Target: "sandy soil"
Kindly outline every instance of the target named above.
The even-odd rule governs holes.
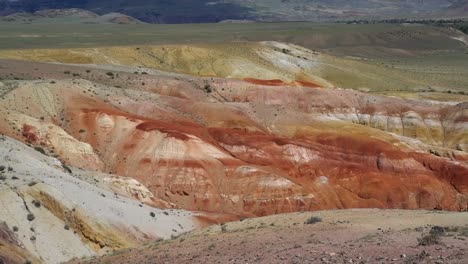
[[[468,213],[453,213],[434,211],[412,211],[366,209],[360,210],[328,211],[286,214],[246,220],[219,225],[192,232],[171,240],[152,243],[143,248],[123,251],[99,258],[76,260],[69,262],[74,263],[461,263],[468,263]],[[441,226],[445,230],[439,237],[438,243],[431,245],[421,245],[418,239],[430,233],[434,226]],[[313,224],[304,224],[312,215],[323,220]]]

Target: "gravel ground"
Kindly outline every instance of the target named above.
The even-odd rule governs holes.
[[[142,248],[123,251],[99,258],[75,260],[70,263],[461,263],[468,263],[468,213],[455,213],[443,212],[364,209],[365,210],[353,210],[298,213],[252,219],[213,226],[180,236],[172,240],[155,242]],[[313,215],[322,221],[310,224],[304,223]],[[429,237],[427,245],[419,240],[425,236]]]

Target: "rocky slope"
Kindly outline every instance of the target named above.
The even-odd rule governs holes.
[[[217,225],[183,235],[171,240],[151,243],[141,248],[122,251],[102,257],[70,261],[70,263],[125,263],[129,261],[141,263],[167,262],[188,263],[336,263],[432,263],[443,263],[460,264],[468,261],[466,249],[468,245],[467,213],[452,213],[421,211],[384,210],[342,210],[308,213],[297,213],[272,216],[227,223],[223,225]],[[420,243],[422,237],[433,238],[432,243]]]
[[[88,172],[70,168],[54,158],[43,155],[40,146],[34,149],[7,137],[1,136],[0,141],[1,162],[0,167],[0,200],[2,205],[0,209],[1,234],[0,239],[0,259],[11,259],[12,263],[21,263],[27,260],[48,263],[60,263],[72,257],[90,256],[96,254],[136,246],[157,238],[164,238],[196,228],[200,223],[193,213],[181,211],[164,211],[142,204],[151,194],[136,181],[112,175],[93,175]],[[118,188],[123,184],[125,188]]]

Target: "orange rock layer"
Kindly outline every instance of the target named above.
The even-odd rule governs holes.
[[[1,107],[9,110],[0,117],[9,121],[0,126],[1,132],[23,141],[33,143],[42,138],[53,138],[57,130],[50,128],[47,135],[35,126],[42,124],[59,127],[77,141],[57,151],[58,145],[50,146],[47,140],[40,141],[43,147],[56,153],[65,162],[79,166],[68,152],[78,146],[85,150],[89,144],[92,151],[75,151],[73,158],[82,161],[93,157],[94,165],[87,168],[134,178],[147,187],[154,195],[155,204],[167,207],[251,216],[309,210],[374,207],[383,208],[468,210],[468,168],[465,151],[455,151],[451,158],[431,154],[387,132],[401,119],[405,130],[402,134],[407,138],[413,131],[420,133],[416,125],[412,131],[404,119],[416,115],[450,122],[448,127],[459,129],[445,138],[447,143],[463,147],[466,140],[466,104],[443,108],[399,99],[382,97],[346,90],[309,89],[301,87],[267,87],[234,80],[216,79],[211,83],[212,93],[203,91],[203,81],[197,86],[198,80],[184,80],[149,76],[143,76],[146,85],[142,87],[135,85],[133,80],[121,83],[131,89],[126,89],[101,86],[85,81],[59,81],[54,85],[44,82],[28,86],[20,86],[4,97]],[[44,106],[43,99],[33,94],[40,89],[47,90],[55,112]],[[13,112],[37,118],[37,123],[11,116]],[[362,124],[360,118],[370,114],[375,115],[375,120],[368,118]],[[377,119],[388,118],[384,128]],[[124,73],[120,73],[120,79],[131,79]],[[356,116],[352,123],[348,116]]]

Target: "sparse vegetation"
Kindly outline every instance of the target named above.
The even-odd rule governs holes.
[[[213,91],[211,86],[209,84],[205,84],[204,88],[205,92],[209,93],[213,93],[211,92]]]
[[[27,218],[28,221],[32,221],[36,218],[35,217],[32,213],[28,213]]]
[[[34,149],[44,155],[46,155],[46,153],[44,149],[41,147],[38,146],[34,147]]]
[[[317,223],[322,222],[322,219],[319,217],[313,216],[309,218],[305,221],[305,224],[313,224]]]
[[[41,207],[41,203],[39,201],[35,200],[32,201],[33,205],[37,208],[40,208]]]
[[[223,222],[220,226],[221,228],[221,232],[223,232],[223,233],[227,232],[227,225],[224,223]]]
[[[433,227],[432,227],[428,234],[424,234],[419,238],[418,239],[418,245],[421,246],[426,246],[439,244],[441,243],[440,238],[444,233],[445,235],[445,231],[443,227],[435,226]]]

